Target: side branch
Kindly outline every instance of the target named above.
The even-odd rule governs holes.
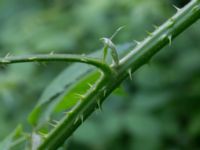
[[[78,62],[92,65],[98,68],[104,72],[102,73],[109,75],[113,73],[113,72],[110,66],[100,60],[93,58],[88,57],[79,55],[67,54],[41,54],[39,55],[20,56],[7,56],[3,58],[0,58],[0,65],[3,65],[15,63],[32,62],[38,62],[38,63],[54,61],[71,62]]]

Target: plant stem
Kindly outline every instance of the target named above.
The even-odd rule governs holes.
[[[135,66],[140,66],[138,67],[142,66],[136,63],[138,63],[145,64],[143,63],[148,62],[153,55],[166,45],[169,44],[169,47],[170,46],[173,39],[182,32],[188,27],[200,18],[200,0],[193,0],[183,8],[178,10],[176,14],[167,21],[161,26],[159,27],[152,33],[143,41],[138,44],[137,45],[134,49],[123,58],[120,61],[120,63],[122,71],[123,71],[131,67],[134,71],[135,70]]]
[[[116,68],[111,67],[116,70],[116,78],[111,79],[103,76],[99,79],[94,88],[87,92],[84,98],[69,114],[65,116],[57,126],[57,127],[53,129],[38,149],[41,150],[54,150],[61,146],[64,142],[76,129],[92,112],[96,110],[97,106],[102,103],[105,99],[119,85],[128,75],[128,69],[134,71],[150,60],[153,55],[166,45],[179,34],[192,24],[199,19],[200,15],[200,0],[193,0],[186,6],[182,9],[178,11],[175,15],[160,27],[154,32],[145,40],[123,58],[120,61],[120,66]]]
[[[0,58],[0,65],[3,65],[15,63],[32,62],[36,62],[40,63],[54,61],[71,62],[78,62],[92,65],[98,68],[103,71],[103,73],[108,75],[109,76],[114,73],[113,72],[112,69],[105,63],[100,60],[84,56],[79,55],[65,54],[43,54],[39,55],[35,55],[23,56],[16,57],[18,56],[7,56],[3,58]]]

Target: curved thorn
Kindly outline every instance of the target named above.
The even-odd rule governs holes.
[[[194,12],[195,12],[199,11],[200,7],[198,4],[197,6],[196,6],[191,10]]]
[[[82,99],[86,96],[83,95],[78,93],[74,93],[75,95]]]
[[[74,121],[74,125],[78,122],[79,118],[79,117],[78,115]]]
[[[130,78],[131,81],[132,79],[132,73],[131,69],[128,69],[128,73]]]
[[[94,86],[90,83],[87,83],[90,88],[92,88]]]
[[[174,5],[173,6],[177,11],[178,13],[181,9]]]
[[[58,123],[59,125],[59,121],[55,120],[52,120],[53,123],[57,125]]]
[[[47,138],[48,134],[44,133],[41,131],[40,131],[37,133],[43,137],[43,138]]]
[[[57,124],[55,124],[49,121],[48,124],[53,127],[55,128]]]
[[[167,34],[163,34],[160,39],[161,40],[163,40],[167,38]]]
[[[54,55],[55,54],[54,51],[51,51],[49,55]]]
[[[169,35],[168,38],[169,42],[169,46],[171,46],[172,40],[172,35]]]
[[[146,32],[148,36],[152,36],[153,34],[151,32],[147,31]]]
[[[125,24],[124,26],[119,27],[113,34],[110,38],[111,41],[121,30],[125,28]]]
[[[6,58],[8,58],[10,55],[10,53],[8,52],[5,57]]]
[[[133,41],[138,45],[139,45],[141,44],[142,43],[136,40]]]

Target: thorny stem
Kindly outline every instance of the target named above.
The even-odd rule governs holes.
[[[65,54],[55,54],[51,53],[49,54],[32,55],[26,56],[10,56],[8,55],[3,58],[0,58],[0,65],[3,65],[15,63],[32,62],[36,62],[40,63],[53,61],[72,62],[78,62],[92,65],[100,69],[105,74],[109,76],[113,74],[113,70],[105,63],[100,60],[93,58],[88,57],[79,55]]]
[[[151,57],[163,47],[169,43],[171,44],[171,40],[175,38],[179,34],[192,24],[199,19],[200,15],[200,0],[193,0],[187,5],[182,9],[181,9],[170,19],[160,27],[154,32],[145,40],[123,58],[120,61],[120,66],[118,66],[116,76],[117,76],[114,81],[108,79],[104,76],[96,83],[95,88],[86,93],[85,97],[82,102],[77,105],[70,113],[63,118],[56,128],[53,129],[41,145],[40,144],[39,150],[43,150],[47,149],[50,150],[54,150],[61,146],[64,142],[89,115],[95,110],[98,105],[98,102],[102,103],[105,99],[128,75],[129,70],[134,71],[149,61]],[[78,116],[79,117],[78,121],[76,121]]]
[[[129,53],[123,58],[120,61],[120,65],[123,71],[129,68],[130,69],[135,70],[135,66],[140,66],[139,64],[148,62],[151,57],[162,48],[167,44],[171,45],[172,40],[183,31],[192,24],[199,19],[200,15],[200,0],[193,0],[183,8],[182,9],[178,9],[176,14],[167,21],[161,26],[159,27],[152,33],[143,41],[138,43],[136,47]]]
[[[43,143],[39,146],[38,150],[55,150],[61,146],[65,141],[81,124],[90,114],[96,110],[99,105],[101,105],[108,95],[110,95],[114,89],[118,87],[124,79],[128,76],[128,72],[133,72],[144,64],[148,62],[154,54],[160,50],[161,48],[170,43],[171,45],[171,40],[200,18],[200,0],[193,0],[182,9],[178,10],[178,12],[171,18],[147,37],[144,41],[138,44],[136,48],[120,60],[119,66],[112,66],[110,70],[115,70],[116,74],[116,78],[110,78],[109,75],[102,75],[100,79],[96,83],[84,96],[82,101],[75,106],[58,124],[47,136]],[[89,63],[98,67],[105,71],[106,70],[104,66],[105,64],[100,63],[89,59]],[[65,59],[69,61],[88,63],[78,58],[74,57],[71,59],[68,57]],[[57,58],[48,55],[49,60],[53,61]],[[59,55],[60,59],[64,61],[65,58],[62,58],[66,55]],[[7,58],[6,60],[8,60],[7,65],[13,60]],[[33,58],[32,62],[40,59]],[[41,61],[47,61],[44,57]],[[0,63],[5,63],[1,59]],[[18,61],[17,60],[13,61],[13,63]],[[26,59],[27,63],[29,61]]]
[[[80,103],[77,104],[74,108],[74,109],[67,113],[67,114],[53,130],[48,136],[45,140],[43,144],[38,148],[38,150],[42,150],[46,149],[50,150],[54,150],[63,144],[67,137],[69,137],[71,134],[91,113],[92,112],[98,107],[97,104],[98,100],[105,99],[106,96],[104,92],[105,92],[104,87],[106,84],[106,83],[110,81],[106,76],[102,76],[97,82],[94,86],[94,87],[89,90],[91,91],[88,91]],[[53,141],[51,137],[55,137]],[[101,101],[99,101],[100,103],[101,105]]]

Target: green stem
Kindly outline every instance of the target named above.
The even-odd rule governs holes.
[[[151,35],[128,54],[120,60],[120,64],[117,68],[111,67],[116,70],[116,78],[112,78],[112,80],[103,75],[96,84],[94,88],[87,92],[82,101],[67,115],[61,120],[57,127],[53,129],[38,149],[41,150],[54,150],[61,146],[64,142],[81,124],[90,114],[96,110],[97,106],[103,102],[107,96],[111,94],[114,89],[118,87],[121,83],[128,75],[128,69],[134,71],[150,60],[153,55],[166,45],[174,38],[197,20],[199,19],[200,15],[200,0],[193,0],[185,7],[179,11],[170,19],[155,31]]]
[[[69,112],[60,122],[53,130],[48,136],[45,140],[43,144],[38,148],[38,150],[42,150],[46,149],[50,150],[54,150],[61,146],[66,139],[66,138],[70,136],[77,127],[87,118],[89,114],[95,110],[98,106],[98,100],[105,99],[104,88],[103,88],[106,83],[110,81],[106,76],[102,76],[98,81],[94,87],[90,89],[90,91],[86,94],[82,100],[82,102],[77,104],[74,108],[74,109]]]
[[[200,18],[200,0],[193,0],[183,8],[181,9],[172,17],[161,26],[152,33],[143,41],[136,45],[138,46],[133,49],[133,50],[122,59],[120,61],[120,65],[123,71],[129,68],[131,68],[135,71],[135,66],[142,66],[137,63],[141,63],[143,64],[149,61],[150,58],[162,48],[169,43],[169,45],[171,45],[171,41],[188,27]]]
[[[79,55],[65,54],[43,54],[39,55],[35,55],[23,56],[16,57],[18,56],[7,56],[3,58],[0,58],[0,65],[3,65],[15,63],[32,62],[38,62],[40,63],[54,61],[72,62],[78,62],[92,65],[102,70],[104,74],[106,74],[109,76],[114,73],[113,72],[112,69],[105,63],[100,60],[84,56]]]

